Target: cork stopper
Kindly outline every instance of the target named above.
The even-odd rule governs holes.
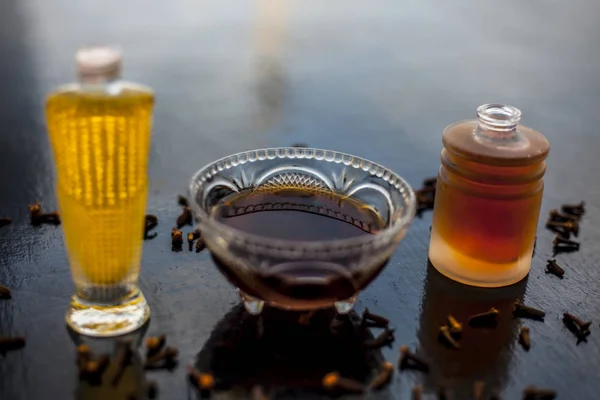
[[[80,49],[76,54],[76,60],[78,73],[80,82],[85,83],[100,83],[112,81],[118,79],[120,76],[122,61],[122,53],[118,48],[107,46],[90,46]]]

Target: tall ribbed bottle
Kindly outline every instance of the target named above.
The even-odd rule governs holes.
[[[546,167],[545,160],[549,151],[549,143],[541,133],[519,124],[521,112],[512,106],[497,104],[488,104],[477,108],[478,119],[462,121],[448,126],[444,131],[442,137],[444,148],[441,154],[442,165],[438,175],[429,254],[429,258],[434,267],[443,274],[457,281],[474,286],[491,287],[505,286],[519,281],[527,275],[530,269],[543,190],[543,177]]]
[[[58,197],[66,244],[76,291],[66,317],[68,325],[78,333],[93,336],[114,336],[133,331],[143,325],[149,317],[150,311],[137,283],[140,270],[148,182],[147,169],[154,94],[148,87],[120,80],[122,53],[113,47],[88,47],[80,50],[76,55],[79,82],[66,85],[50,94],[46,102],[47,123],[57,169],[56,192]]]

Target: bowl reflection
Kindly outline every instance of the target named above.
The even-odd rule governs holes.
[[[219,390],[248,392],[254,385],[262,385],[271,395],[284,396],[306,396],[321,392],[321,381],[324,375],[332,371],[337,371],[343,376],[366,382],[384,359],[380,351],[366,348],[364,342],[373,338],[369,330],[360,326],[360,318],[353,312],[340,316],[332,308],[305,313],[285,311],[267,307],[260,316],[249,315],[241,304],[232,308],[214,328],[209,338],[196,357],[195,368],[200,371],[213,373]]]

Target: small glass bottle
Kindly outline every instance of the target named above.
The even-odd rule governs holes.
[[[478,119],[458,122],[447,127],[442,136],[444,148],[441,153],[441,167],[438,175],[429,252],[429,259],[437,270],[451,279],[474,286],[497,287],[509,285],[519,281],[527,275],[530,268],[543,190],[543,177],[546,167],[545,160],[549,151],[549,143],[542,134],[530,128],[518,124],[522,113],[514,107],[500,104],[486,104],[477,109]]]
[[[114,336],[133,331],[145,323],[149,317],[150,312],[145,299],[138,286],[142,248],[148,180],[147,168],[150,145],[151,119],[155,94],[147,87],[120,79],[122,54],[119,50],[111,47],[87,47],[77,52],[76,57],[79,82],[60,87],[48,96],[46,107],[48,131],[54,154],[57,174],[56,191],[59,202],[66,245],[76,288],[66,319],[70,327],[79,333],[91,336]]]

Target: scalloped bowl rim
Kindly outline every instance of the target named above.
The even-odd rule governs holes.
[[[348,247],[368,245],[377,242],[386,240],[396,235],[401,231],[409,226],[416,214],[416,197],[414,191],[405,179],[390,169],[364,158],[333,150],[303,147],[269,147],[239,152],[218,159],[207,164],[198,170],[191,178],[188,190],[192,200],[190,205],[197,219],[201,229],[212,229],[222,233],[229,238],[249,243],[254,243],[274,248],[301,248],[305,251],[316,251],[334,247]],[[202,175],[221,162],[245,155],[262,152],[267,152],[286,150],[286,156],[279,158],[292,159],[297,157],[288,157],[287,151],[300,152],[319,152],[328,153],[359,160],[363,163],[367,163],[374,168],[379,168],[389,172],[390,177],[398,180],[400,185],[407,189],[406,209],[399,218],[390,222],[388,226],[375,234],[343,239],[339,239],[315,241],[307,241],[280,239],[254,234],[228,226],[211,217],[196,201],[197,190],[193,187],[198,184]],[[350,164],[345,164],[353,168],[362,169],[370,173],[370,171],[360,167],[356,167]],[[301,158],[313,158],[303,154]],[[340,163],[336,161],[327,161],[323,159],[318,161],[333,162]],[[390,179],[380,178],[389,182]]]

